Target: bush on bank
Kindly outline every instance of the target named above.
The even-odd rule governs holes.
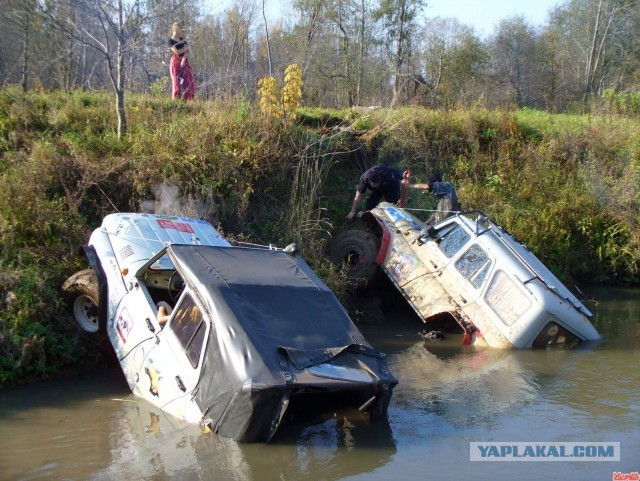
[[[262,117],[258,108],[241,99],[238,103],[194,102],[186,104],[143,96],[127,96],[128,134],[117,140],[111,94],[32,91],[26,94],[9,87],[0,92],[0,387],[31,377],[40,378],[92,362],[92,348],[79,341],[74,323],[60,298],[59,287],[69,274],[87,266],[77,251],[106,214],[116,211],[138,211],[152,204],[157,212],[206,218],[229,237],[250,242],[283,245],[296,241],[302,248],[302,255],[344,300],[347,291],[339,273],[322,256],[329,236],[348,226],[346,219],[359,174],[373,163],[384,162],[412,170],[415,182],[424,182],[430,173],[439,171],[456,185],[464,209],[482,209],[527,245],[563,280],[582,282],[638,282],[639,236],[638,196],[640,157],[639,123],[621,116],[563,115],[526,110],[512,111],[435,111],[416,108],[365,110],[300,109],[293,126]],[[433,200],[414,191],[409,197],[409,207],[430,208]]]

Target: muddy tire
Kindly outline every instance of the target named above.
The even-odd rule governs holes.
[[[340,233],[332,241],[329,248],[329,254],[332,261],[337,264],[345,266],[348,279],[353,282],[355,286],[359,288],[372,287],[378,277],[378,267],[375,262],[380,248],[380,241],[373,232],[356,229],[352,229]]]
[[[98,313],[99,294],[98,279],[95,273],[92,269],[86,269],[75,274],[68,278],[62,287],[63,296],[67,302],[72,313],[81,330],[88,335],[94,337],[99,337],[104,336],[107,327],[101,324]]]

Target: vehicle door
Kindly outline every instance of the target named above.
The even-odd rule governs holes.
[[[151,401],[160,406],[166,411],[185,421],[196,422],[203,416],[193,398],[193,392],[198,383],[201,371],[203,358],[210,327],[203,310],[193,293],[187,288],[182,294],[171,314],[170,318],[158,335],[155,346],[144,360],[140,375],[144,388],[151,397]]]
[[[486,313],[483,308],[484,304],[482,294],[486,289],[491,273],[495,267],[495,261],[479,243],[473,242],[462,249],[461,253],[454,258],[445,275],[450,277],[458,286],[457,298],[462,311],[482,332],[490,328],[487,322]]]
[[[438,242],[432,248],[435,261],[440,271],[438,278],[453,300],[463,310],[475,304],[480,297],[493,265],[494,261],[486,250],[473,240],[473,236],[460,224],[452,223],[447,230],[443,232]]]
[[[133,392],[136,393],[136,386],[139,380],[139,370],[143,360],[147,354],[155,345],[156,334],[158,329],[155,319],[156,314],[147,291],[136,283],[132,289],[124,295],[116,310],[115,315],[108,325],[108,334],[128,383]]]

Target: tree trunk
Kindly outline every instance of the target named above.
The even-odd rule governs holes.
[[[21,85],[24,92],[27,92],[28,86],[28,71],[29,59],[28,55],[30,35],[30,29],[29,25],[28,14],[24,14],[26,15],[24,28],[24,42],[22,56],[22,66]]]
[[[264,21],[267,49],[267,53],[269,72],[269,76],[271,77],[273,76],[272,67],[271,49],[270,42],[269,32],[265,10],[265,0],[262,0],[262,12]]]
[[[355,95],[352,78],[352,68],[349,56],[349,35],[343,24],[342,8],[339,9],[338,27],[342,34],[341,45],[343,61],[343,75],[344,75],[347,93],[347,100],[349,107],[354,107]]]
[[[118,120],[117,129],[117,133],[118,139],[122,139],[123,136],[127,129],[125,110],[125,106],[124,89],[116,89],[117,122]]]
[[[598,1],[597,11],[591,45],[585,69],[585,83],[583,100],[587,99],[588,95],[592,93],[593,87],[594,71],[593,66],[595,61],[597,41],[600,28],[600,21],[601,17],[603,0]]]
[[[366,23],[365,22],[365,17],[366,11],[365,4],[365,0],[361,0],[360,5],[360,14],[361,12],[359,39],[360,43],[359,47],[358,60],[358,76],[357,81],[356,92],[354,101],[356,105],[360,104],[362,84],[363,84],[364,68],[364,54],[365,32]]]
[[[396,56],[395,75],[392,105],[395,105],[399,97],[401,89],[401,70],[404,59],[404,33],[406,10],[406,2],[402,0],[400,7],[400,13],[398,23],[398,32],[396,42]]]
[[[124,33],[123,10],[123,0],[119,0],[118,5],[118,25],[117,48],[117,84],[115,89],[116,93],[117,118],[118,122],[117,129],[117,135],[120,141],[127,129],[125,110],[124,89],[125,78],[124,65],[124,51],[126,39]]]

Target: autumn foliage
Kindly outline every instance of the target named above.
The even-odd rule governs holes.
[[[301,104],[303,80],[302,73],[296,64],[290,64],[285,71],[284,86],[280,88],[276,79],[272,77],[265,77],[259,80],[258,84],[259,88],[258,92],[260,96],[260,104],[261,110],[266,116],[284,120],[286,124],[292,123],[295,119],[296,113]]]

